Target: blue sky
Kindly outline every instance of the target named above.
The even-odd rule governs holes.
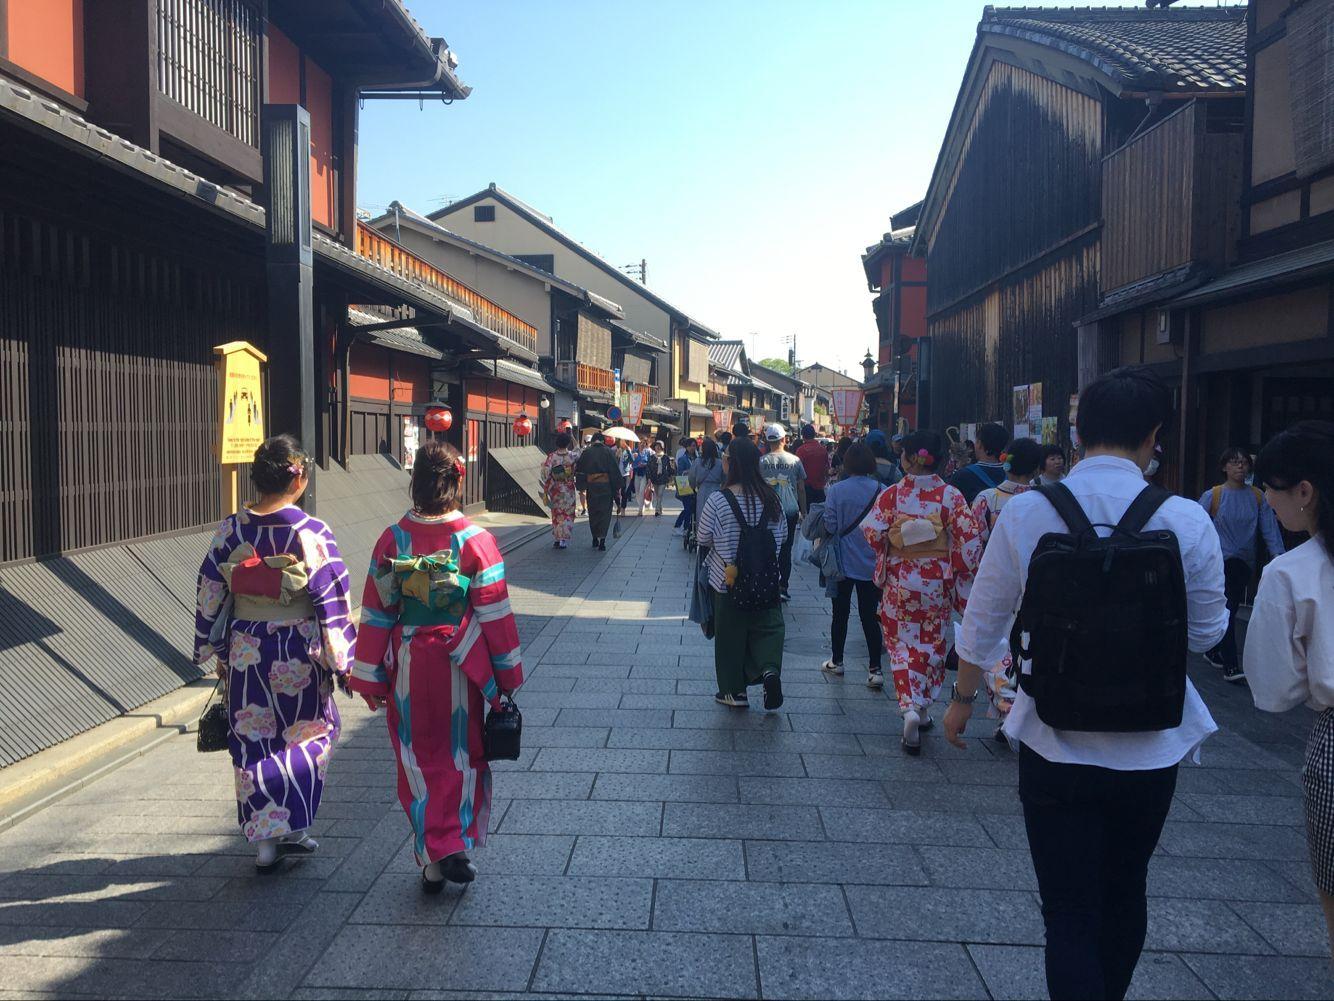
[[[410,102],[367,102],[359,144],[360,207],[377,212],[394,199],[426,212],[495,182],[554,218],[558,226],[616,265],[647,258],[649,287],[727,336],[744,338],[760,357],[786,352],[781,338],[796,333],[799,358],[850,370],[875,343],[876,331],[859,255],[886,230],[890,213],[923,197],[984,5],[976,0],[683,0],[648,3],[631,0],[408,0],[428,34],[444,36],[460,58],[459,76],[476,89],[467,100],[448,106]]]

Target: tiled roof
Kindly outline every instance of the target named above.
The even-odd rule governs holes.
[[[1053,9],[1037,7],[1008,8],[986,7],[979,32],[1016,36],[1059,49],[1091,63],[1129,88],[1175,92],[1234,90],[1246,90],[1246,7],[1240,6],[1209,8],[1167,8],[1163,9],[1094,7]]]
[[[743,342],[739,340],[721,340],[709,343],[709,360],[714,365],[737,372],[745,371],[741,360],[744,348]]]

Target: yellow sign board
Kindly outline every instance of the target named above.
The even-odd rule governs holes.
[[[227,464],[250,462],[265,437],[261,374],[261,364],[267,361],[266,356],[247,342],[237,341],[222,345],[213,349],[218,358],[220,413],[220,429],[218,453],[220,463]]]

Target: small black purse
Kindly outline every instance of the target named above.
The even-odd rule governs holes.
[[[230,729],[227,706],[214,698],[224,689],[220,678],[209,700],[198,721],[197,750],[202,753],[206,753],[227,750]]]
[[[506,760],[517,760],[520,755],[522,724],[522,716],[511,695],[505,695],[501,697],[500,705],[490,710],[484,722],[483,735],[484,756],[487,761]]]

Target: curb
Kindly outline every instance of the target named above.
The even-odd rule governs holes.
[[[201,678],[127,713],[0,770],[0,833],[129,763],[173,737],[193,731],[199,715],[214,690],[212,678]],[[544,523],[513,536],[502,545],[501,554],[508,554],[550,532],[550,526]]]

